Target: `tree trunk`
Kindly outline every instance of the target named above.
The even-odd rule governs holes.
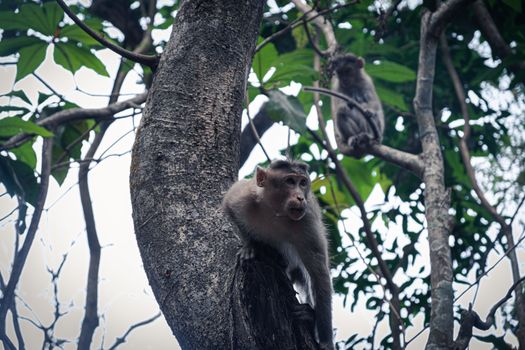
[[[220,209],[222,195],[237,176],[239,161],[240,120],[246,82],[261,20],[264,2],[256,0],[240,1],[233,0],[213,1],[183,1],[176,19],[172,35],[164,51],[150,91],[133,150],[130,179],[130,187],[136,236],[146,272],[156,298],[167,321],[183,349],[267,348],[287,343],[283,338],[290,338],[299,330],[291,320],[289,310],[282,307],[283,300],[290,300],[289,283],[280,283],[276,280],[283,268],[257,259],[247,265],[235,263],[239,243],[230,224]],[[315,348],[304,344],[313,338],[303,335],[300,346],[293,340],[288,348]],[[260,326],[271,318],[281,321],[268,329]],[[269,297],[261,305],[261,296]],[[273,339],[270,343],[261,339]]]

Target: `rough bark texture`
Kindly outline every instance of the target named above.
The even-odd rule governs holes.
[[[453,313],[452,266],[451,253],[449,243],[449,219],[448,210],[450,206],[450,199],[444,184],[444,164],[432,109],[432,92],[435,69],[435,62],[437,46],[437,36],[429,32],[432,20],[432,13],[427,11],[423,15],[421,21],[421,35],[416,94],[414,101],[414,106],[418,123],[423,153],[424,171],[423,179],[425,184],[425,206],[430,252],[432,297],[430,323],[430,332],[426,349],[448,349],[453,340]]]
[[[245,307],[251,291],[243,290],[232,295],[231,288],[244,280],[243,268],[234,274],[236,282],[232,282],[236,251],[239,245],[231,226],[220,209],[222,195],[237,176],[239,161],[240,118],[247,74],[256,42],[264,2],[255,0],[243,1],[186,1],[182,3],[175,22],[172,36],[165,49],[151,89],[133,150],[130,182],[135,230],[145,269],[153,290],[167,321],[183,349],[219,349],[230,348],[235,334],[235,348],[262,348],[249,334],[238,334],[237,320],[243,319],[232,305],[238,305],[235,299],[240,299]],[[269,282],[259,285],[260,293],[266,293],[275,284]],[[266,337],[276,337],[266,329]],[[284,314],[286,310],[281,308],[278,314]]]

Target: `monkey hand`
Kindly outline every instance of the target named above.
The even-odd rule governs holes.
[[[253,246],[251,245],[243,245],[245,246],[241,247],[237,254],[238,259],[242,262],[253,259],[255,256],[255,250]]]

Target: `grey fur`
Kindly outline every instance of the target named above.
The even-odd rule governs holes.
[[[384,113],[373,83],[371,79],[362,67],[364,64],[362,59],[352,54],[338,55],[331,59],[331,68],[334,73],[335,83],[334,90],[352,98],[370,113],[366,116],[356,108],[348,106],[350,105],[341,99],[335,98],[333,103],[335,107],[335,122],[336,138],[341,152],[347,155],[359,158],[366,154],[368,146],[373,142],[381,143],[384,130]]]

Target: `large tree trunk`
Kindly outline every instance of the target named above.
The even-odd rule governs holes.
[[[183,349],[274,348],[280,344],[291,344],[289,348],[315,348],[304,326],[291,321],[289,309],[283,308],[283,299],[288,307],[295,302],[288,280],[278,280],[283,267],[257,259],[248,266],[236,264],[235,254],[240,244],[220,208],[222,195],[237,176],[239,160],[240,121],[246,82],[260,24],[264,2],[259,0],[238,1],[234,0],[212,1],[184,1],[178,13],[171,38],[165,49],[151,88],[133,150],[130,183],[136,236],[150,284],[168,323]]]

